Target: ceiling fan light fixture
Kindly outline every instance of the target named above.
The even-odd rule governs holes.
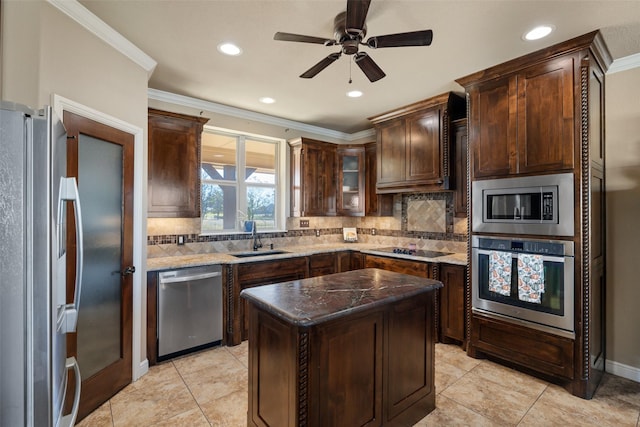
[[[538,40],[547,36],[556,28],[551,25],[541,25],[532,29],[524,34],[523,37],[524,40],[529,41]]]
[[[259,100],[261,103],[268,104],[272,104],[276,102],[277,101],[273,98],[269,97],[263,97],[259,98]]]
[[[222,53],[226,55],[232,56],[236,56],[241,55],[242,51],[239,47],[232,43],[226,42],[218,45],[218,50]]]
[[[358,90],[351,90],[346,93],[347,96],[351,98],[357,98],[362,96],[363,94],[364,93]]]

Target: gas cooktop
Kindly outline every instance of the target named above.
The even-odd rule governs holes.
[[[405,248],[395,247],[376,248],[375,251],[390,253],[401,254],[423,257],[432,258],[440,257],[443,256],[450,255],[453,253],[447,252],[443,252],[427,250],[417,250]]]

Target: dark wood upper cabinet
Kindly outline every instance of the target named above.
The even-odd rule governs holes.
[[[454,215],[457,217],[467,217],[467,199],[468,177],[468,154],[467,123],[466,119],[460,119],[452,122],[453,129],[454,151],[454,156],[455,160],[452,166],[452,172],[455,178],[454,207]]]
[[[397,183],[401,183],[405,181],[405,169],[406,155],[405,146],[406,126],[404,120],[396,120],[376,126],[377,134],[377,185],[381,188],[392,186]]]
[[[470,170],[472,178],[490,178],[528,174],[573,171],[576,165],[577,117],[580,107],[581,58],[586,55],[583,40],[593,36],[574,39],[567,44],[555,46],[457,80],[469,93],[469,139],[471,158]]]
[[[327,143],[306,138],[299,138],[288,142],[291,149],[291,216],[295,217],[306,216],[333,216],[337,215],[336,194],[336,144]]]
[[[541,64],[529,67],[518,74],[518,123],[517,127],[518,161],[518,173],[543,172],[551,170],[572,170],[574,165],[574,112],[575,108],[574,97],[574,72],[578,59],[576,55],[552,59]]]
[[[358,146],[338,146],[337,149],[337,196],[338,214],[345,216],[364,216],[365,212],[365,148],[363,144]]]
[[[470,167],[473,178],[508,175],[517,167],[516,160],[515,142],[517,129],[515,116],[517,103],[516,88],[516,78],[499,78],[485,84],[469,89],[470,106],[468,122],[470,126],[468,130],[469,141],[473,141],[471,148],[472,163]]]
[[[463,96],[450,92],[370,118],[377,130],[377,193],[389,193],[445,190],[453,188],[451,173],[451,121],[465,116],[465,101]]]
[[[365,144],[365,216],[393,216],[393,194],[377,194],[377,147],[375,142]]]
[[[437,182],[443,178],[441,151],[442,120],[443,110],[442,106],[437,106],[429,109],[423,112],[412,115],[406,118],[405,177],[407,181],[414,182]]]
[[[148,116],[148,217],[200,217],[200,143],[203,126],[209,119],[162,111],[149,108]]]
[[[316,216],[361,216],[368,215],[375,216],[392,215],[393,195],[376,195],[376,174],[377,164],[375,143],[355,145],[341,145],[304,138],[299,138],[289,142],[291,153],[291,186],[290,190],[291,204],[291,217]]]

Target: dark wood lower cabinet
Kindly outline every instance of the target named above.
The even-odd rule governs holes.
[[[230,264],[223,269],[224,333],[223,345],[237,345],[248,338],[248,326],[249,322],[247,304],[239,295],[242,290],[251,287],[371,267],[429,278],[436,278],[444,283],[444,287],[435,292],[436,306],[434,320],[436,327],[436,339],[445,342],[465,342],[464,289],[466,285],[466,267],[457,265],[439,264],[439,273],[436,264],[364,254],[354,250],[335,253],[317,254],[311,256],[270,261]],[[147,358],[151,366],[157,363],[157,301],[158,271],[149,271],[147,275]]]
[[[440,264],[438,279],[445,285],[440,290],[440,337],[442,342],[449,342],[453,340],[460,343],[465,341],[465,296],[466,274],[466,267],[461,265],[444,264]]]
[[[147,359],[150,365],[155,365],[157,362],[157,296],[158,272],[154,271],[147,272],[147,318],[146,343]]]
[[[453,343],[466,344],[465,327],[465,319],[466,307],[465,300],[466,278],[467,271],[466,266],[441,263],[437,264],[396,258],[372,255],[366,254],[364,268],[378,268],[423,277],[431,278],[441,281],[445,286],[436,292],[436,299],[437,303],[435,316],[437,340],[446,343]]]
[[[323,275],[332,274],[337,272],[337,259],[335,253],[326,253],[322,254],[317,254],[309,256],[309,277],[314,277]]]
[[[364,316],[319,326],[312,332],[311,355],[312,366],[319,368],[310,372],[310,381],[318,385],[317,403],[310,399],[312,414],[316,414],[319,426],[353,426],[376,425],[382,419],[383,345],[383,329],[384,319],[382,311],[376,311]]]
[[[367,254],[365,257],[364,268],[378,268],[390,271],[407,274],[428,278],[432,278],[432,264],[428,263],[408,260],[397,258],[371,255]]]
[[[415,424],[435,408],[434,368],[435,364],[434,291],[353,314],[349,314],[314,325],[305,327],[286,321],[253,303],[249,303],[249,393],[248,426],[406,426]]]
[[[307,277],[307,257],[294,258],[280,260],[246,263],[237,265],[234,284],[235,290],[233,294],[238,306],[236,319],[238,324],[234,331],[231,344],[238,344],[248,338],[248,313],[246,301],[239,297],[241,290],[251,287],[300,279]]]
[[[526,327],[490,318],[474,313],[471,320],[471,335],[467,353],[473,357],[479,357],[485,354],[497,357],[507,362],[516,364],[547,376],[551,375],[556,377],[560,382],[573,379],[574,340]]]
[[[345,251],[337,253],[337,272],[342,272],[360,269],[363,268],[363,260],[364,256],[362,253],[355,251]]]

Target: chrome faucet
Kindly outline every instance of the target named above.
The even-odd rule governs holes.
[[[263,245],[260,238],[257,234],[256,226],[256,222],[252,220],[252,228],[253,246],[253,250],[257,252],[258,249],[263,247]]]

